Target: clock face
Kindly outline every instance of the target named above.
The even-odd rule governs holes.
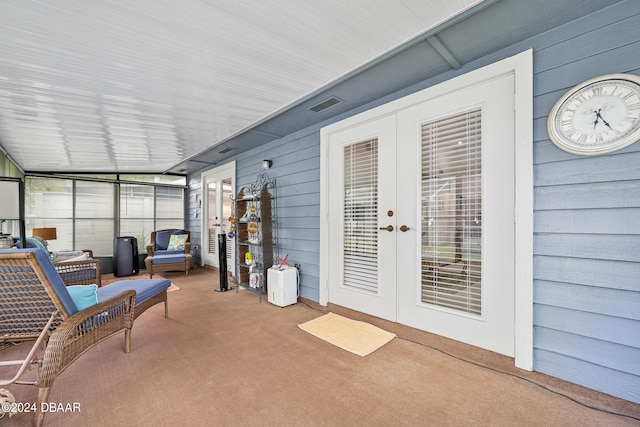
[[[548,125],[549,136],[558,147],[566,151],[576,154],[592,155],[606,153],[623,148],[640,139],[640,77],[628,74],[613,74],[589,80],[570,90],[554,105],[549,116]]]

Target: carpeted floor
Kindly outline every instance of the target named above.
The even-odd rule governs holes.
[[[322,307],[307,301],[283,308],[272,305],[249,291],[213,292],[219,287],[216,272],[196,268],[186,277],[183,272],[163,274],[181,287],[181,291],[169,294],[169,319],[164,319],[162,305],[154,306],[137,319],[133,329],[132,353],[124,354],[122,334],[106,341],[85,354],[60,376],[54,385],[50,401],[57,404],[79,404],[80,411],[47,413],[44,426],[109,426],[113,425],[170,426],[499,426],[640,426],[640,406],[544,375],[515,369],[512,359],[336,306]],[[399,336],[366,357],[355,355],[304,332],[297,326],[329,311],[356,320],[367,322]],[[20,402],[34,402],[37,394],[35,387],[11,385],[10,389]],[[0,427],[25,426],[31,422],[31,414],[21,414],[0,420]],[[20,348],[0,350],[0,358],[5,359]]]

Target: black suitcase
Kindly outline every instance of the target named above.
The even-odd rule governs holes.
[[[139,273],[139,268],[137,240],[134,236],[122,236],[114,238],[113,253],[113,269],[115,277],[128,276],[134,275]]]

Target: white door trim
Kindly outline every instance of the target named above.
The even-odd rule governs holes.
[[[531,49],[521,53],[383,105],[322,128],[320,132],[321,155],[320,162],[320,278],[319,301],[320,305],[328,305],[328,269],[332,268],[329,262],[329,199],[329,166],[328,162],[329,144],[329,136],[333,133],[394,112],[418,103],[509,73],[515,74],[515,187],[515,303],[515,317],[514,321],[515,335],[515,365],[521,369],[533,370],[533,53]]]

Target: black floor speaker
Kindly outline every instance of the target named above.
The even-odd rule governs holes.
[[[220,284],[220,288],[215,291],[221,292],[225,292],[229,290],[228,281],[227,253],[226,240],[226,236],[223,232],[218,235],[218,251],[219,271],[220,275],[219,280]]]
[[[113,251],[113,273],[115,277],[129,276],[134,275],[139,273],[139,268],[137,240],[134,236],[122,236],[114,238]]]

